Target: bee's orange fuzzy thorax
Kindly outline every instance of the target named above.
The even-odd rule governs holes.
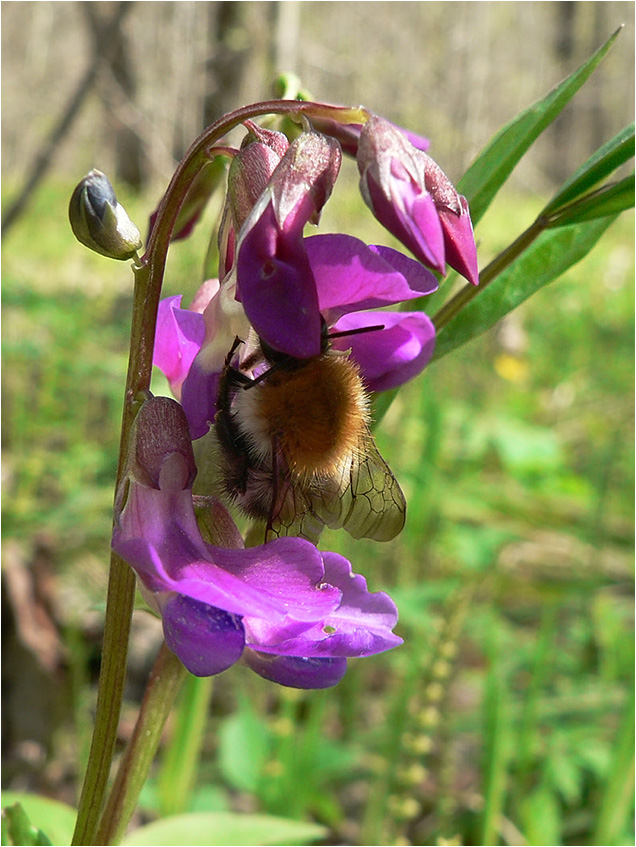
[[[277,443],[291,470],[298,475],[334,473],[358,445],[361,433],[368,422],[368,406],[365,392],[356,365],[343,355],[327,353],[292,371],[275,373],[262,386],[259,403],[259,413],[267,423],[270,438]]]

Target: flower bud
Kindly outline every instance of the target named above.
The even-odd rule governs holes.
[[[77,186],[72,195],[69,206],[69,217],[72,229],[77,239],[89,249],[113,259],[124,260],[132,258],[143,244],[139,231],[117,199],[112,186],[107,177],[100,171],[93,169]]]
[[[366,203],[383,226],[411,250],[421,262],[443,274],[447,263],[474,284],[479,283],[476,250],[467,201],[458,192],[439,166],[423,150],[423,139],[403,133],[387,121],[373,115],[361,131],[357,157],[360,174],[360,188]]]
[[[249,132],[243,142],[241,149],[232,160],[228,180],[228,203],[234,228],[238,232],[260,196],[265,189],[274,171],[289,147],[289,141],[284,134],[258,126],[251,121],[246,121],[245,125]]]

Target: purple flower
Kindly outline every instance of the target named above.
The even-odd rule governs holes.
[[[116,524],[113,536],[113,549],[137,571],[146,600],[162,616],[166,643],[195,676],[219,674],[241,659],[262,676],[292,687],[317,688],[333,686],[345,673],[347,658],[372,655],[398,645],[402,640],[391,632],[397,621],[396,607],[385,593],[369,593],[364,578],[352,573],[349,562],[337,554],[320,552],[311,543],[297,538],[282,538],[244,550],[238,531],[217,500],[210,507],[223,517],[214,523],[224,530],[217,546],[204,541],[196,521],[191,488],[196,472],[187,425],[181,406],[168,398],[152,398],[139,411],[126,477],[118,495]]]
[[[457,191],[438,165],[425,153],[413,145],[401,131],[382,118],[373,115],[362,129],[357,154],[358,165],[361,176],[360,188],[366,203],[379,221],[423,263],[444,275],[447,263],[474,284],[478,284],[478,270],[476,250],[467,202]]]
[[[273,291],[268,298],[257,295],[251,303],[251,313],[265,333],[265,341],[278,350],[289,338],[294,339],[310,321],[316,324],[316,344],[320,352],[322,319],[335,334],[365,327],[376,327],[375,331],[335,338],[332,343],[335,349],[351,350],[351,355],[360,367],[367,390],[380,391],[399,386],[422,371],[433,355],[435,339],[434,326],[426,313],[383,311],[387,307],[432,293],[438,287],[435,277],[418,262],[390,248],[366,244],[342,233],[304,238],[298,244],[303,264],[313,287],[313,304],[305,297],[305,311],[298,321],[287,310],[291,298],[283,300],[284,308],[279,311]],[[176,383],[175,373],[183,380],[183,366],[189,361],[191,366],[179,395],[187,415],[193,439],[204,436],[215,416],[218,382],[225,358],[235,336],[247,338],[247,326],[239,327],[240,319],[231,322],[220,308],[225,289],[223,284],[211,299],[202,317],[179,308],[174,298],[169,298],[160,304],[155,362],[169,379]],[[210,326],[208,343],[197,349],[204,321]],[[199,323],[198,331],[191,330],[186,342],[181,326]],[[251,254],[244,262],[259,261]],[[253,295],[249,292],[243,295],[243,303]],[[290,274],[297,274],[297,267],[292,264]],[[251,231],[258,236],[259,223]],[[228,294],[224,302],[233,303]]]

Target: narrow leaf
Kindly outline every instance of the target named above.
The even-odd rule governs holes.
[[[484,697],[484,761],[483,765],[484,779],[484,807],[482,815],[480,844],[487,845],[498,844],[499,821],[503,810],[507,793],[508,769],[511,736],[510,723],[510,707],[508,693],[501,666],[495,664],[495,659],[487,679]]]
[[[542,213],[548,215],[590,190],[602,180],[608,177],[615,170],[634,156],[635,149],[634,132],[633,122],[595,152],[565,183],[557,194]]]
[[[551,228],[578,223],[595,219],[610,215],[616,215],[634,206],[635,177],[633,173],[631,175],[616,183],[607,186],[577,201],[556,214],[554,220],[549,223]]]
[[[632,685],[629,697],[626,700],[624,711],[616,736],[611,764],[602,799],[592,844],[616,844],[623,831],[628,831],[634,793],[634,691]]]
[[[446,324],[437,337],[435,359],[445,355],[486,331],[530,296],[557,278],[588,253],[616,217],[608,216],[600,219],[544,232],[530,246],[525,252]]]
[[[150,845],[154,847],[166,847],[170,845],[187,845],[205,847],[243,845],[296,845],[312,844],[326,835],[325,828],[316,824],[265,815],[250,815],[218,812],[214,813],[192,813],[165,818],[137,829],[124,840],[125,845]]]
[[[598,66],[616,39],[622,26],[607,41],[600,49],[577,70],[540,100],[521,113],[499,131],[471,166],[458,184],[458,189],[469,201],[473,226],[481,218],[499,189],[522,157],[539,135],[550,125]]]

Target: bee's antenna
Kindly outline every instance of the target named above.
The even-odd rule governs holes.
[[[336,338],[359,334],[385,329],[385,325],[373,325],[375,326],[362,327],[330,333],[327,336],[330,340]]]

